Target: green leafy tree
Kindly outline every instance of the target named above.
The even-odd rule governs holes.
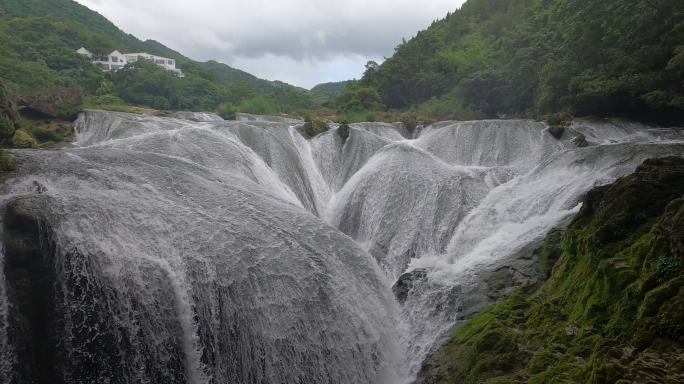
[[[379,110],[383,108],[379,94],[375,88],[362,85],[363,84],[355,83],[347,86],[337,100],[337,110],[342,113],[349,112],[372,111]]]
[[[114,86],[112,82],[105,80],[100,83],[100,84],[98,88],[95,93],[97,96],[112,95],[114,92]]]

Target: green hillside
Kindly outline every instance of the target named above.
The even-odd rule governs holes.
[[[338,82],[331,82],[319,84],[313,87],[311,91],[319,104],[331,103],[330,104],[334,103],[344,90],[352,81],[342,81]]]
[[[108,37],[107,42],[111,44],[94,47],[90,50],[108,53],[115,49],[132,52],[146,52],[179,60],[184,58],[181,54],[153,40],[141,41],[132,35],[125,33],[100,14],[74,1],[68,0],[0,0],[0,18],[11,18],[44,17],[48,16],[57,19],[76,22],[87,28],[90,33]]]
[[[581,115],[618,115],[645,120],[684,121],[684,2],[676,0],[468,0],[461,8],[397,47],[394,55],[381,65],[370,63],[362,82],[377,89],[387,108],[411,109],[442,118],[491,117],[503,115],[529,116],[565,111]]]
[[[203,63],[195,62],[154,40],[142,41],[122,31],[101,15],[71,0],[0,0],[0,78],[5,80],[13,94],[28,94],[40,89],[55,87],[82,87],[91,103],[97,105],[125,103],[163,109],[215,110],[219,105],[226,103],[241,105],[245,112],[260,112],[250,108],[254,105],[259,105],[274,113],[295,111],[313,106],[313,98],[308,91],[280,82],[267,81],[215,61]],[[101,72],[74,51],[83,45],[92,52],[105,54],[117,49],[123,52],[146,52],[176,59],[178,65],[186,75],[182,80],[159,68],[141,63],[135,65],[136,69],[123,70],[114,74]]]

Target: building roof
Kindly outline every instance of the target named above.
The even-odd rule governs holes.
[[[171,60],[175,60],[173,59],[164,57],[147,53],[143,52],[141,53],[127,53],[124,55],[129,56],[147,56],[156,58],[160,59]]]

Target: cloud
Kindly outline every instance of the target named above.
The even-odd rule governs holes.
[[[394,48],[403,37],[409,38],[435,20],[460,7],[464,0],[343,0],[336,1],[306,0],[192,0],[77,0],[81,3],[103,14],[125,31],[144,39],[154,39],[196,60],[217,60],[247,71],[261,77],[286,81],[308,88],[320,82],[342,80],[360,76],[367,60],[379,60],[392,54]]]

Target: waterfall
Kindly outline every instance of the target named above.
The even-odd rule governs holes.
[[[410,383],[424,360],[459,323],[494,300],[487,295],[486,276],[504,267],[524,271],[533,265],[526,256],[550,229],[561,225],[578,210],[584,192],[632,172],[644,158],[684,154],[684,136],[678,130],[647,127],[639,124],[579,121],[568,128],[560,141],[550,135],[544,123],[522,120],[437,123],[412,134],[401,124],[368,123],[351,125],[347,136],[338,134],[338,125],[308,141],[297,132],[298,120],[241,115],[238,121],[222,121],[216,115],[184,113],[161,117],[88,110],[76,123],[76,146],[58,151],[13,150],[21,168],[0,186],[0,205],[4,211],[4,274],[0,278],[0,376],[19,382],[29,374],[14,363],[32,354],[17,331],[48,325],[55,339],[46,344],[51,355],[32,361],[34,369],[50,365],[57,382],[272,383]],[[21,290],[28,283],[34,295],[52,302],[47,311],[55,317],[45,324],[23,312]],[[38,270],[54,271],[47,290],[23,277]],[[398,279],[406,279],[411,287],[399,301],[390,289]],[[578,149],[572,139],[581,133],[591,145]],[[40,263],[24,263],[27,244],[34,244],[30,254]],[[27,239],[20,245],[10,239],[20,234]]]

